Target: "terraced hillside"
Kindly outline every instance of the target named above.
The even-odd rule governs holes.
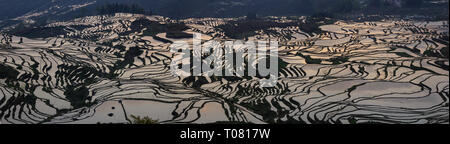
[[[448,22],[391,21],[365,22],[332,21],[327,19],[315,20],[305,17],[295,18],[270,17],[265,20],[250,21],[240,18],[221,19],[217,18],[187,19],[177,21],[162,17],[125,14],[117,14],[113,16],[94,16],[81,18],[66,22],[53,23],[42,27],[34,27],[7,34],[2,34],[0,48],[0,123],[133,123],[135,116],[152,118],[159,123],[204,123],[227,122],[262,123],[300,123],[304,124],[327,123],[339,124],[372,123],[404,123],[408,124],[449,123],[449,95]],[[170,52],[169,47],[174,41],[184,40],[192,42],[192,33],[201,33],[203,41],[239,39],[254,40],[278,40],[281,66],[276,87],[259,88],[259,77],[174,77],[169,70],[171,61],[178,53]]]

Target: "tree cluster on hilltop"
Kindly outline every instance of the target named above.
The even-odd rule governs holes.
[[[118,13],[124,13],[141,14],[148,14],[148,12],[136,4],[130,4],[132,5],[124,4],[115,3],[113,4],[106,4],[102,6],[99,6],[97,9],[98,14],[103,15],[113,14]]]

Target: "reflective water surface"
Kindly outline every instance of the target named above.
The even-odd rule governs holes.
[[[284,63],[279,70],[280,77],[275,88],[259,88],[259,78],[221,77],[175,77],[170,73],[169,64],[176,53],[169,52],[168,46],[174,41],[182,40],[193,41],[188,37],[174,37],[165,32],[149,33],[153,28],[176,22],[160,17],[145,17],[118,13],[115,17],[97,16],[81,18],[70,21],[50,24],[45,32],[64,30],[59,34],[44,38],[30,34],[28,38],[3,34],[0,49],[0,120],[2,124],[15,123],[133,123],[133,116],[147,117],[160,123],[204,123],[227,122],[262,123],[288,123],[311,124],[323,123],[342,124],[369,123],[403,123],[407,124],[448,123],[449,115],[449,87],[448,22],[391,21],[369,22],[355,22],[339,21],[320,26],[321,32],[304,32],[300,26],[276,26],[261,30],[246,38],[250,40],[279,40],[279,61]],[[230,40],[222,26],[237,19],[189,19],[181,21],[189,28],[179,30],[187,34],[202,33],[202,40]],[[288,23],[294,20],[279,18],[279,23]]]

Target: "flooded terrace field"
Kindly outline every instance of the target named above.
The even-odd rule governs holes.
[[[448,124],[449,116],[449,92],[448,21],[431,22],[411,21],[350,22],[338,21],[321,25],[318,30],[305,30],[306,25],[292,25],[291,20],[279,18],[266,29],[257,30],[244,38],[250,40],[279,40],[279,59],[285,63],[279,70],[279,78],[275,87],[265,88],[259,87],[259,78],[225,77],[178,77],[171,74],[169,65],[176,53],[169,52],[169,47],[172,42],[180,40],[190,40],[193,33],[201,33],[203,41],[239,39],[242,35],[230,35],[226,26],[230,23],[239,24],[239,19],[220,19],[210,18],[181,20],[177,22],[163,17],[147,17],[124,14],[118,14],[114,16],[93,16],[47,25],[48,30],[55,31],[48,37],[34,36],[33,31],[21,36],[3,34],[0,49],[0,119],[1,123],[135,123],[136,119],[147,118],[163,124],[178,123],[211,123],[222,122],[245,123],[287,123],[310,124],[327,123],[338,124],[376,123],[426,124],[431,123]]]

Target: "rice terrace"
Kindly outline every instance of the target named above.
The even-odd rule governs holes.
[[[1,124],[184,124],[241,123],[264,124],[363,124],[371,123],[388,124],[449,124],[449,40],[448,1],[423,0],[421,11],[413,15],[404,14],[408,5],[403,5],[394,13],[375,13],[368,8],[339,12],[330,11],[307,14],[262,13],[256,9],[254,13],[234,14],[231,1],[224,9],[222,17],[203,12],[208,10],[192,13],[192,17],[155,8],[155,13],[149,14],[146,8],[116,4],[101,7],[99,2],[55,1],[59,8],[37,9],[12,18],[0,17],[0,120]],[[201,45],[212,40],[223,46],[226,41],[240,42],[277,41],[277,59],[271,58],[276,63],[277,77],[271,87],[263,87],[261,82],[271,76],[260,75],[258,70],[252,76],[248,67],[262,65],[250,62],[251,55],[244,53],[241,61],[222,65],[219,73],[229,73],[235,75],[174,75],[170,67],[185,67],[189,71],[195,71],[194,60],[181,60],[174,65],[175,59],[183,52],[170,50],[177,41],[183,41],[190,46],[188,51],[202,58],[199,62],[205,68],[217,61],[204,59],[217,51],[225,52],[225,47],[215,48],[199,54],[192,51],[195,35],[200,35]],[[72,12],[89,6],[97,8],[95,14],[70,17],[64,14],[78,15]],[[244,47],[235,46],[229,52],[234,57],[238,51],[246,51]],[[357,1],[359,7],[366,6],[369,0],[347,0],[353,2]],[[433,4],[446,6],[445,10],[430,10]],[[110,12],[112,6],[121,6],[122,9]],[[235,67],[239,62],[244,66],[241,70]],[[397,3],[386,0],[395,9]],[[441,11],[445,11],[442,18],[436,15]],[[313,6],[324,0],[309,3]],[[430,17],[426,12],[434,12]]]

